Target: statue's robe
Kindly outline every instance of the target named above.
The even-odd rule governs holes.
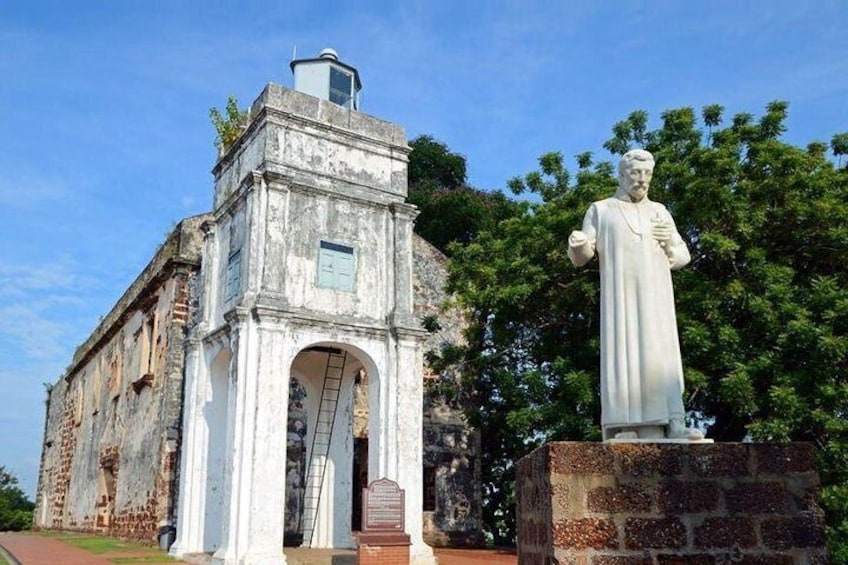
[[[671,272],[688,264],[690,255],[674,224],[672,217],[663,205],[646,199],[635,204],[620,190],[615,197],[595,202],[586,213],[582,230],[588,239],[583,246],[569,246],[569,256],[576,266],[583,266],[596,252],[600,263],[601,295],[601,397],[603,437],[609,439],[624,428],[665,425],[672,417],[683,418],[683,375],[676,321]],[[672,238],[665,250],[652,236],[652,222],[663,221],[672,225]]]

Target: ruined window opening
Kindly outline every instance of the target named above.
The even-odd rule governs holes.
[[[156,323],[156,314],[155,309],[151,309],[146,315],[141,328],[142,335],[141,340],[142,348],[140,354],[140,373],[138,378],[132,382],[132,387],[137,394],[145,387],[150,387],[153,385],[155,365]]]
[[[237,250],[229,256],[226,272],[225,287],[225,300],[229,300],[236,296],[240,291],[241,261],[241,251]]]
[[[118,409],[118,405],[119,397],[116,396],[111,399],[111,407],[109,427],[109,433],[116,435],[117,433]]]
[[[436,511],[436,467],[434,466],[424,465],[423,470],[423,511]]]
[[[96,523],[96,528],[102,530],[108,530],[111,525],[114,518],[115,498],[115,490],[116,477],[115,460],[111,459],[105,462],[101,462],[100,477],[98,488],[98,497],[95,505],[97,510]]]
[[[91,387],[92,391],[92,404],[91,411],[92,415],[97,415],[100,410],[100,405],[103,382],[102,376],[103,376],[104,357],[100,356],[97,361],[94,368],[94,372],[92,376],[92,383]]]
[[[144,328],[144,342],[146,351],[144,356],[145,360],[145,367],[141,374],[152,374],[154,369],[155,349],[155,341],[154,337],[155,331],[155,315],[148,315],[145,321]]]
[[[318,273],[318,286],[348,292],[353,292],[355,275],[354,254],[354,249],[349,246],[333,243],[326,241],[321,241],[319,250]]]
[[[111,399],[120,395],[121,389],[121,373],[122,371],[120,354],[115,353],[111,360],[109,368],[109,374],[108,387]]]
[[[78,383],[76,388],[75,399],[74,413],[73,422],[75,426],[80,426],[82,421],[84,407],[84,403],[85,399],[82,385]]]

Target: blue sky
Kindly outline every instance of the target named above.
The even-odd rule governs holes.
[[[0,158],[0,463],[19,475],[27,493],[35,490],[44,414],[44,385],[57,379],[73,353],[143,267],[176,220],[211,208],[214,133],[207,112],[233,94],[246,107],[269,81],[291,86],[288,64],[295,46],[299,57],[311,57],[329,45],[361,72],[363,112],[403,124],[409,137],[428,132],[468,157],[469,183],[483,189],[504,189],[508,178],[532,171],[540,154],[557,149],[570,157],[587,149],[602,158],[611,125],[636,109],[648,110],[655,125],[663,109],[722,103],[730,114],[744,110],[759,115],[771,99],[790,101],[787,140],[800,145],[848,130],[848,4],[842,1],[652,2],[573,1],[553,2],[317,2],[9,2],[0,9],[0,103],[4,109]]]

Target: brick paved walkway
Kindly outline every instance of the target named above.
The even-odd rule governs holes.
[[[171,560],[161,552],[152,549],[140,548],[117,552],[111,552],[97,555],[57,539],[35,534],[13,533],[0,533],[0,546],[22,565],[115,565],[114,558],[145,558],[145,563],[165,563],[178,564],[184,562]],[[155,561],[160,556],[161,560]]]
[[[13,533],[1,533],[0,538],[0,544],[23,565],[115,565],[114,562],[69,545],[57,540],[41,536]]]
[[[494,565],[516,565],[518,561],[517,556],[514,550],[482,550],[440,549],[435,549],[435,554],[439,561],[439,565],[481,565],[485,564]]]
[[[143,557],[145,552],[125,552],[96,555],[56,539],[40,535],[15,533],[0,533],[0,545],[23,565],[116,565],[108,558],[123,557]],[[517,557],[514,551],[480,550],[436,549],[435,553],[439,560],[439,565],[516,565]],[[289,549],[290,561],[303,563],[320,562],[344,562],[347,558],[354,563],[355,553],[349,550],[345,551]],[[189,562],[200,563],[206,560],[193,560]],[[175,565],[184,562],[170,561]],[[163,563],[168,558],[163,556]]]

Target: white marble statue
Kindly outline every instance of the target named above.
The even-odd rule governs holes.
[[[622,157],[619,166],[620,187],[613,197],[593,203],[586,213],[582,229],[570,234],[568,256],[577,267],[583,266],[597,253],[600,264],[601,290],[601,391],[603,439],[657,439],[702,440],[704,435],[698,430],[684,427],[683,375],[676,321],[671,272],[688,264],[691,258],[670,214],[662,204],[649,200],[647,194],[654,166],[653,156],[645,150],[630,150]]]

